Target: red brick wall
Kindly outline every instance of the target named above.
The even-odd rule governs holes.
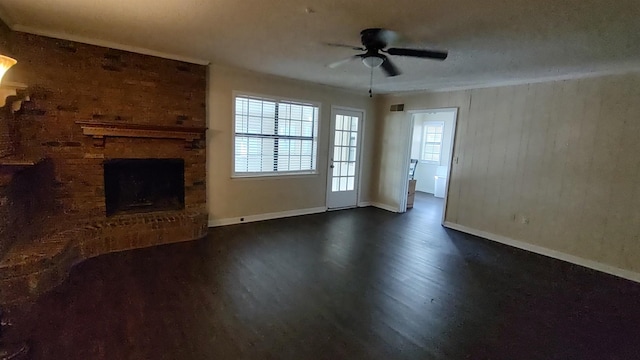
[[[95,147],[91,138],[82,134],[81,128],[74,121],[98,121],[192,127],[206,127],[206,67],[149,56],[17,32],[10,32],[0,37],[0,45],[4,42],[9,54],[19,61],[5,76],[5,80],[27,84],[31,101],[24,104],[22,111],[16,115],[17,143],[15,152],[31,157],[50,158],[52,169],[52,191],[37,194],[43,203],[51,203],[56,210],[51,222],[59,226],[70,226],[80,218],[105,216],[103,173],[102,161],[112,158],[139,158],[150,157],[185,158],[185,204],[187,209],[199,209],[205,212],[205,156],[204,141],[196,144],[192,149],[186,149],[184,140],[121,138],[107,138],[104,148]],[[9,202],[0,202],[0,216],[6,217],[7,209]],[[0,135],[0,143],[7,137]],[[8,192],[0,188],[0,194]],[[8,223],[4,217],[0,223]],[[30,213],[18,214],[28,217]]]
[[[36,166],[30,167],[14,174],[13,181],[0,188],[0,254],[7,250],[9,246],[19,239],[31,239],[39,236],[48,230],[51,231],[52,225],[46,225],[58,221],[56,205],[54,199],[50,194],[55,193],[54,174],[54,166],[52,160],[44,160]]]
[[[12,137],[12,132],[11,124],[14,120],[12,115],[4,108],[0,110],[0,158],[13,154],[14,151]]]
[[[11,136],[10,122],[9,121],[12,116],[10,112],[5,110],[0,109],[0,158],[9,155],[13,152],[13,146]],[[2,21],[0,21],[0,54],[6,51],[9,51],[9,41],[10,31]]]

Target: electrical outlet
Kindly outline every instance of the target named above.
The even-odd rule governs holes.
[[[528,217],[522,216],[521,219],[521,223],[527,225],[525,224],[529,224],[529,219]]]

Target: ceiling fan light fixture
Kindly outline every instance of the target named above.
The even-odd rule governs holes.
[[[370,56],[362,58],[362,61],[364,65],[370,68],[376,68],[380,66],[381,66],[384,61],[384,59],[376,56]]]

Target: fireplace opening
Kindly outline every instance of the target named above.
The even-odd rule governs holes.
[[[105,199],[107,216],[123,213],[130,213],[184,209],[184,159],[112,159],[104,162]]]

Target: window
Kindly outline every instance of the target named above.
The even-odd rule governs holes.
[[[444,123],[442,122],[425,122],[423,130],[423,138],[421,156],[421,160],[427,162],[440,163],[440,157],[441,153]]]
[[[234,175],[241,176],[283,175],[315,173],[317,157],[318,106],[313,104],[298,102],[277,100],[259,97],[241,95],[235,97],[234,173]]]

